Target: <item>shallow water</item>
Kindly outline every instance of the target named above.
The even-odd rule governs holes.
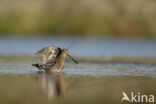
[[[59,104],[65,103],[66,104],[74,104],[72,103],[81,104],[79,103],[86,104],[102,104],[106,103],[110,104],[114,103],[121,104],[122,93],[123,91],[129,94],[133,92],[137,94],[139,92],[143,94],[151,94],[156,95],[156,88],[155,90],[156,83],[156,64],[146,64],[124,63],[116,63],[112,62],[112,63],[105,62],[101,63],[85,62],[81,62],[77,65],[71,62],[67,61],[66,66],[62,72],[58,73],[48,73],[40,72],[35,68],[30,65],[34,62],[22,60],[10,61],[11,59],[6,63],[6,60],[1,59],[0,72],[0,80],[1,84],[0,89],[0,103],[5,104],[35,104],[33,103],[43,104],[47,103],[48,104],[52,103]]]
[[[15,56],[22,55],[31,55],[35,53],[38,50],[46,46],[53,45],[57,47],[65,48],[69,49],[69,53],[74,56],[81,57],[109,57],[135,57],[148,57],[152,58],[155,57],[156,59],[156,53],[155,55],[156,49],[156,41],[146,40],[124,40],[106,39],[102,39],[82,38],[78,38],[56,37],[49,37],[35,38],[37,37],[31,38],[8,38],[0,37],[0,55],[17,55]]]
[[[99,61],[95,62],[91,60],[87,61],[79,61],[79,64],[75,64],[67,59],[64,70],[59,73],[48,73],[40,72],[35,68],[31,66],[32,63],[36,63],[37,59],[32,55],[35,51],[47,45],[53,44],[59,46],[63,47],[67,47],[72,42],[67,39],[63,40],[47,39],[29,39],[29,43],[27,38],[19,39],[16,38],[12,39],[5,38],[0,40],[0,104],[49,104],[53,103],[58,104],[107,104],[121,104],[122,92],[126,92],[129,97],[131,92],[145,94],[150,95],[148,94],[156,95],[156,66],[155,62],[149,63],[120,62],[116,61],[109,62],[103,61]],[[155,58],[156,54],[154,52],[156,49],[155,47],[156,43],[148,41],[131,42],[123,41],[106,41],[98,40],[100,41],[87,40],[80,39],[81,41],[79,44],[75,42],[70,51],[74,57],[77,56],[83,58],[83,56],[92,57],[96,58],[100,56],[101,58],[106,57],[110,57],[116,56],[121,57],[144,57]],[[127,103],[127,101],[123,101],[122,103]],[[82,46],[81,50],[78,49]],[[91,47],[94,46],[95,48]]]

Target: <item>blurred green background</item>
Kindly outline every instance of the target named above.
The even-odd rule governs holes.
[[[45,34],[49,35],[53,34],[76,35],[96,36],[117,37],[131,37],[156,38],[156,0],[0,0],[0,34],[3,35],[41,35]]]

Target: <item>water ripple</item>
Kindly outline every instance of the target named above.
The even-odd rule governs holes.
[[[155,77],[156,75],[156,66],[154,65],[147,65],[149,64],[143,65],[128,63],[126,64],[122,63],[118,64],[120,63],[115,64],[113,63],[94,64],[96,63],[82,63],[78,65],[73,64],[71,63],[67,63],[65,69],[61,71],[68,75],[83,75],[100,76],[120,76],[118,75],[125,76],[146,76]],[[0,66],[0,74],[16,74],[33,73],[38,71],[38,70],[30,65],[31,64],[21,64],[17,65],[13,64],[4,64]]]

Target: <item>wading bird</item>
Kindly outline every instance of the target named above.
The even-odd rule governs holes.
[[[35,64],[32,64],[32,66],[34,66],[38,68],[39,70],[50,71],[58,72],[62,70],[64,67],[64,59],[66,55],[71,59],[77,64],[79,63],[71,57],[68,53],[68,50],[66,49],[62,49],[58,47],[59,48],[57,48],[53,46],[49,46],[47,47],[46,47],[35,53],[35,55],[43,54],[42,55],[42,57],[39,63]]]

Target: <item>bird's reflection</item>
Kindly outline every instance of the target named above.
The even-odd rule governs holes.
[[[40,89],[42,94],[45,98],[51,100],[56,94],[59,98],[61,96],[65,96],[66,90],[65,91],[64,77],[64,73],[48,72],[49,73],[45,72],[38,72],[37,74],[37,78],[39,86]]]

